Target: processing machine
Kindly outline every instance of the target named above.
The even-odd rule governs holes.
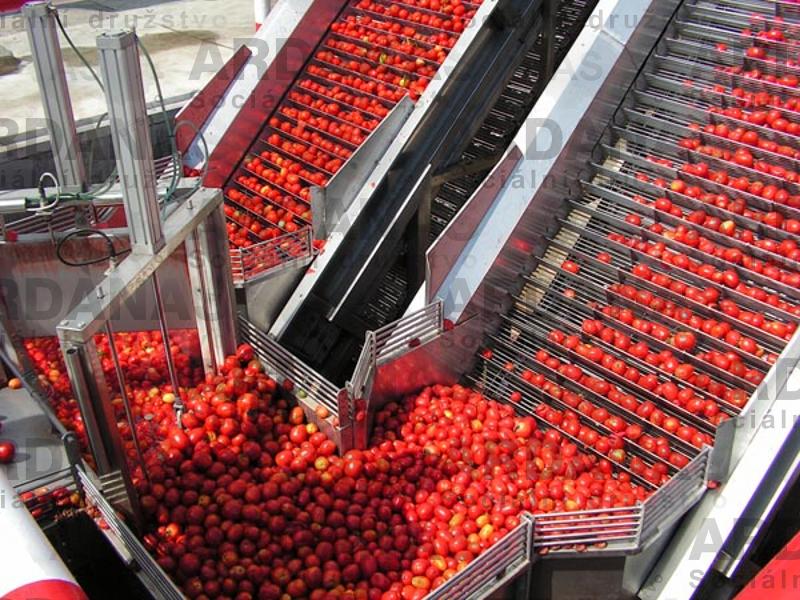
[[[258,390],[303,408],[301,415],[346,457],[360,456],[399,399],[439,386],[465,385],[491,398],[636,489],[639,500],[599,506],[582,497],[560,511],[544,491],[498,535],[480,525],[486,548],[431,587],[425,568],[405,585],[403,598],[653,598],[730,597],[752,574],[754,556],[767,545],[796,485],[798,446],[794,400],[800,307],[799,64],[792,52],[800,41],[800,6],[785,0],[416,1],[307,0],[278,3],[249,42],[174,116],[166,156],[153,158],[140,59],[151,59],[133,31],[106,32],[96,40],[116,167],[104,183],[88,181],[70,105],[53,6],[35,1],[23,9],[48,119],[54,165],[35,188],[2,192],[2,350],[8,373],[24,387],[2,433],[15,436],[20,453],[8,477],[31,513],[64,548],[74,519],[88,520],[120,558],[132,590],[158,597],[283,597],[258,569],[227,565],[221,588],[171,544],[187,539],[192,517],[173,508],[200,503],[195,489],[176,497],[171,469],[191,470],[176,448],[236,439],[235,413],[221,409],[214,434],[196,440],[197,396],[186,390],[225,385],[213,374],[237,372],[254,386],[262,369],[271,379]],[[255,529],[252,554],[238,533],[227,535],[253,567],[256,546],[273,548]]]

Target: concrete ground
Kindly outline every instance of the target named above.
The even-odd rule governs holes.
[[[108,29],[135,28],[152,56],[166,98],[180,96],[200,89],[242,43],[235,41],[253,34],[254,29],[253,0],[79,0],[54,0],[65,27],[79,49],[97,70],[96,36]],[[20,61],[0,61],[0,138],[42,126],[43,111],[22,16],[18,14],[0,14],[0,59],[4,47]],[[95,117],[106,112],[106,104],[102,92],[76,54],[60,36],[73,106],[77,119]],[[147,101],[156,99],[155,86],[147,64],[142,60]]]

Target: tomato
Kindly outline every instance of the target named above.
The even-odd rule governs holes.
[[[580,266],[573,261],[567,260],[562,263],[561,268],[566,271],[573,274],[577,274],[580,270]]]
[[[609,264],[611,264],[612,260],[612,258],[610,254],[606,252],[601,252],[597,254],[596,258],[600,261]]]
[[[677,348],[683,351],[690,352],[695,348],[697,341],[694,333],[687,331],[678,331],[673,338],[673,345]]]
[[[14,443],[10,441],[4,441],[0,440],[0,464],[10,464],[14,460],[16,452],[16,448]]]

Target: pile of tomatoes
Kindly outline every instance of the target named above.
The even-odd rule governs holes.
[[[114,335],[115,346],[126,381],[127,389],[132,398],[132,410],[135,416],[142,417],[162,409],[153,399],[151,391],[170,381],[165,352],[170,349],[180,386],[192,386],[203,378],[199,340],[196,330],[176,330],[170,333],[170,343],[167,348],[163,343],[160,331],[119,332]],[[40,382],[47,395],[55,416],[69,430],[76,433],[85,451],[88,451],[88,441],[83,421],[77,401],[74,397],[58,339],[54,337],[28,338],[24,344]],[[108,338],[104,335],[98,335],[95,339],[104,375],[114,395],[112,401],[120,418],[120,428],[127,429],[119,386]],[[124,431],[128,446],[128,454],[135,455],[129,431]]]
[[[165,419],[145,458],[146,474],[137,482],[143,508],[152,526],[144,541],[162,567],[173,576],[189,598],[310,598],[420,599],[458,573],[520,523],[522,512],[554,512],[633,506],[647,498],[648,491],[617,470],[611,461],[585,452],[555,429],[541,430],[534,418],[517,416],[511,406],[488,400],[476,391],[460,386],[434,386],[384,407],[375,416],[375,428],[368,448],[339,454],[334,443],[305,419],[304,411],[281,397],[281,385],[264,374],[250,347],[244,346],[224,364],[221,373],[186,391],[182,428]],[[664,481],[662,468],[655,480]]]
[[[312,186],[324,187],[399,101],[406,97],[416,100],[424,91],[462,32],[474,16],[480,2],[465,2],[461,0],[414,0],[388,1],[354,0],[331,25],[321,44],[273,113],[225,189],[228,238],[232,248],[245,249],[310,226],[312,219],[310,191]],[[256,260],[244,266],[245,277],[270,268],[273,262]]]

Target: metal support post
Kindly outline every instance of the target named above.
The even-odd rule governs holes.
[[[235,352],[237,335],[236,331],[235,302],[229,254],[223,213],[217,208],[186,240],[186,253],[198,329],[203,355],[203,363],[207,372],[221,366],[226,356]]]
[[[72,344],[65,345],[62,340],[62,347],[66,368],[73,388],[73,392],[80,408],[85,430],[92,454],[95,460],[98,474],[103,475],[113,471],[114,457],[113,443],[108,435],[103,435],[109,420],[106,416],[107,408],[111,406],[110,396],[104,382],[98,383],[96,378],[89,375],[90,372],[88,354],[84,345]],[[92,391],[97,392],[98,400],[94,401]],[[116,419],[110,419],[113,425],[116,430]]]
[[[94,339],[81,344],[67,342],[59,329],[59,336],[66,365],[75,396],[80,408],[86,432],[100,480],[114,486],[115,505],[137,521],[140,516],[138,497],[132,482],[130,470],[118,425],[110,391],[104,375]]]
[[[180,395],[180,386],[176,370],[174,364],[174,358],[172,354],[167,317],[163,302],[159,280],[157,272],[154,272],[150,279],[154,295],[160,328],[167,366],[173,393],[175,394],[177,399],[175,405],[176,410],[181,410],[183,407],[182,399]]]
[[[105,331],[109,343],[109,347],[120,388],[120,394],[123,404],[127,421],[130,427],[131,435],[138,460],[143,472],[149,483],[149,476],[146,468],[143,454],[137,430],[137,423],[132,410],[130,398],[128,394],[126,376],[121,364],[115,341],[114,332],[110,321],[106,322]]]
[[[61,190],[71,192],[84,191],[86,186],[86,174],[79,143],[56,25],[56,9],[48,2],[30,2],[22,6],[22,10],[45,115],[56,169],[56,174]]]
[[[408,288],[415,290],[425,283],[426,267],[426,252],[430,243],[431,227],[431,210],[434,193],[429,177],[427,184],[421,192],[421,199],[415,215],[409,225],[407,256]]]
[[[544,54],[544,68],[545,82],[549,81],[553,75],[556,67],[555,60],[555,31],[556,25],[555,21],[556,9],[556,0],[544,0],[542,6],[542,13],[543,25],[542,30],[543,34]]]
[[[110,125],[119,176],[123,190],[123,199],[133,252],[155,254],[165,245],[156,187],[156,179],[136,33],[129,31],[101,34],[97,39],[101,69],[105,87]]]

